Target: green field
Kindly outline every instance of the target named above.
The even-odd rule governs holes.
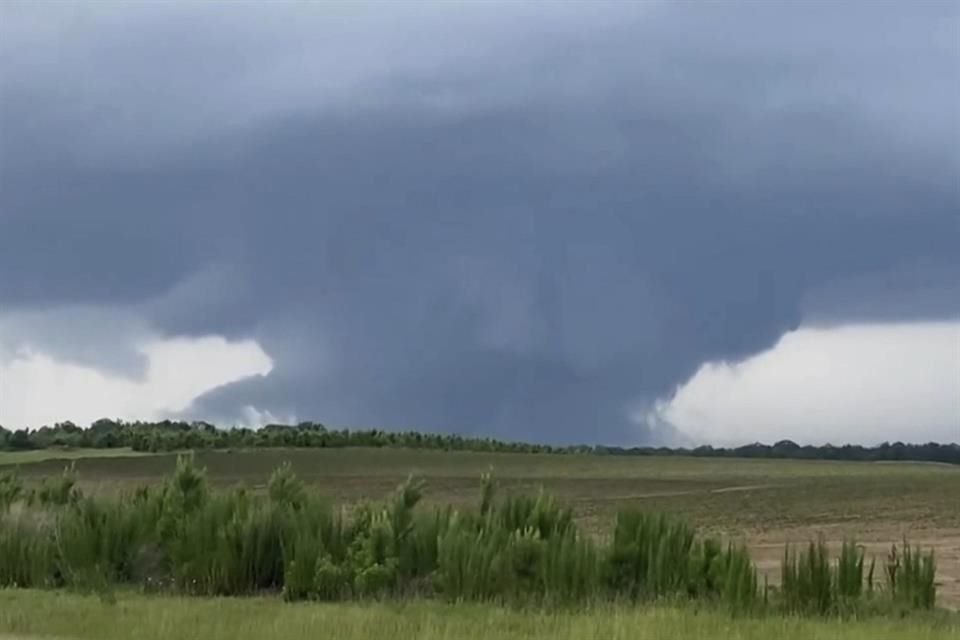
[[[480,605],[448,605],[420,602],[404,604],[286,604],[275,598],[220,599],[120,596],[115,603],[105,603],[95,597],[35,591],[0,591],[0,638],[6,640],[36,638],[107,640],[261,640],[271,638],[287,640],[356,640],[379,639],[458,640],[639,640],[719,638],[737,640],[830,640],[946,640],[958,637],[960,625],[955,617],[943,616],[904,620],[829,621],[791,618],[744,619],[713,612],[663,606],[644,608],[612,607],[583,612],[527,612]]]
[[[960,467],[920,463],[876,463],[664,457],[624,457],[506,454],[367,448],[359,449],[277,449],[197,452],[197,463],[207,468],[210,481],[221,488],[241,484],[261,491],[278,464],[289,460],[299,477],[319,493],[345,506],[383,497],[411,472],[427,479],[427,503],[477,504],[480,474],[492,468],[505,493],[544,489],[572,506],[581,525],[589,531],[608,531],[617,508],[638,507],[679,515],[708,532],[746,541],[760,570],[775,575],[785,542],[803,542],[821,534],[832,544],[854,536],[880,557],[901,537],[937,550],[939,605],[960,608]],[[0,633],[15,637],[82,638],[238,637],[435,638],[696,638],[712,635],[725,638],[926,638],[955,637],[957,621],[935,625],[924,619],[846,623],[791,619],[733,620],[726,614],[660,607],[560,614],[510,612],[493,607],[429,605],[284,604],[277,597],[237,600],[177,599],[120,594],[117,605],[66,594],[10,591],[0,598]],[[42,456],[31,453],[1,455],[0,465],[15,465],[28,484],[60,472],[69,459],[75,466],[85,492],[111,494],[137,485],[156,483],[175,469],[176,455],[138,455],[129,451],[91,452],[77,450]]]

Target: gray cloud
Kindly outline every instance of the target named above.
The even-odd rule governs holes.
[[[960,72],[960,12],[950,3],[786,4],[763,3],[703,5],[555,4],[549,12],[516,3],[453,12],[444,5],[245,5],[227,14],[196,3],[105,11],[6,5],[0,53],[2,162],[0,172],[0,305],[19,310],[70,304],[123,306],[166,333],[255,336],[277,365],[269,377],[234,384],[204,397],[194,412],[213,417],[237,416],[242,406],[340,423],[410,426],[555,440],[612,441],[651,438],[629,422],[629,412],[669,392],[706,360],[738,358],[765,348],[804,319],[956,317],[960,205],[960,86],[947,80]],[[916,291],[919,271],[928,293],[925,305],[903,305],[900,291]]]
[[[131,311],[101,309],[97,307],[72,306],[53,309],[16,310],[0,315],[0,364],[22,352],[55,352],[62,361],[120,374],[132,379],[142,379],[147,362],[145,356],[135,348],[148,340],[151,333],[143,318]]]

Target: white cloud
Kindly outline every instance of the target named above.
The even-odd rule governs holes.
[[[0,360],[0,423],[8,428],[34,426],[69,420],[83,425],[102,417],[134,419],[158,419],[187,409],[198,396],[217,387],[254,375],[268,375],[273,365],[271,359],[255,341],[230,342],[218,336],[197,338],[152,339],[136,348],[146,359],[145,373],[135,380],[84,364],[61,360],[40,350],[22,348]]]
[[[800,443],[860,443],[869,445],[885,441],[927,442],[960,442],[960,321],[899,324],[870,324],[825,328],[802,328],[784,335],[772,349],[735,364],[707,362],[670,400],[659,403],[648,419],[669,422],[697,443],[734,445],[758,441],[771,442],[788,438]]]

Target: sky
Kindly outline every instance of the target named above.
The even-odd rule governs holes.
[[[10,428],[105,417],[206,419],[225,426],[308,420],[336,426],[408,428],[558,443],[671,444],[678,443],[960,441],[960,1],[823,2],[292,2],[38,3],[0,2],[0,424]]]

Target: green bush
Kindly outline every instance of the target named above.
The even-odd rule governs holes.
[[[288,506],[294,509],[300,509],[306,502],[306,493],[304,487],[295,474],[289,462],[285,462],[272,473],[268,485],[268,493],[271,503],[282,506]]]
[[[24,489],[22,481],[15,469],[0,473],[0,514],[6,513],[14,503],[18,501],[24,494]]]
[[[672,521],[659,514],[653,514],[632,510],[625,510],[617,514],[612,545],[608,552],[607,571],[609,587],[613,590],[633,598],[654,598],[681,593],[694,581],[688,573],[691,568],[691,557],[696,558],[693,529],[684,523]]]
[[[855,601],[861,597],[864,591],[864,549],[852,541],[844,541],[837,562],[835,578],[834,580],[837,599],[841,602],[850,601]]]
[[[7,514],[0,518],[0,586],[30,588],[60,586],[62,581],[57,570],[54,537],[46,520],[46,513],[28,512],[15,515]]]
[[[34,491],[29,501],[31,503],[37,503],[42,506],[61,506],[77,502],[83,496],[76,484],[77,478],[74,464],[72,463],[65,468],[60,476],[56,478],[45,478],[38,490]]]
[[[935,605],[936,595],[935,575],[936,571],[936,562],[933,550],[925,552],[913,547],[904,539],[902,548],[898,551],[897,545],[893,545],[887,561],[887,586],[897,604],[912,609],[930,609]]]
[[[453,513],[445,532],[441,536],[438,543],[438,566],[434,583],[437,591],[451,600],[486,600],[504,596],[509,584],[505,550],[509,537],[503,529],[477,530],[466,518],[460,518],[458,513]]]
[[[833,579],[833,573],[826,544],[822,538],[815,542],[811,542],[805,551],[797,552],[789,547],[785,548],[782,566],[782,577],[781,590],[784,605],[791,611],[822,614],[830,612],[835,606],[836,596]]]
[[[602,592],[600,556],[592,539],[580,535],[572,529],[568,529],[562,535],[554,536],[544,543],[539,574],[543,595],[547,601],[565,604],[590,601],[599,597]]]
[[[330,601],[340,600],[349,596],[352,579],[348,568],[341,564],[336,564],[329,555],[321,555],[317,560],[314,571],[312,592],[320,599]]]

